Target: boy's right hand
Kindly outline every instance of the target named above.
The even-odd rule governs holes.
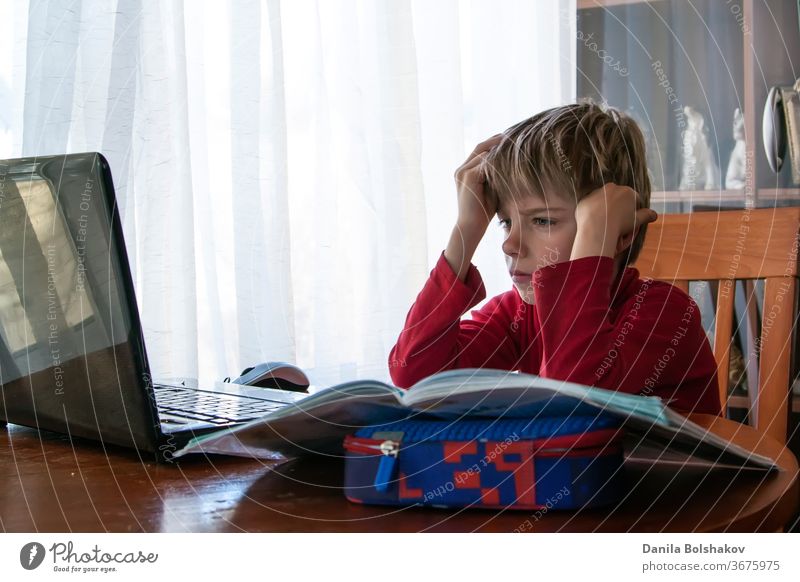
[[[497,211],[497,201],[485,193],[484,186],[485,177],[483,165],[484,159],[491,149],[501,141],[503,134],[497,134],[477,146],[464,163],[455,172],[458,202],[458,219],[443,255],[458,279],[465,282],[471,260],[493,217]]]
[[[496,197],[488,195],[484,188],[485,175],[483,169],[483,163],[490,150],[502,140],[504,134],[500,133],[480,143],[479,143],[467,159],[455,172],[455,179],[457,187],[458,210],[457,227],[461,230],[462,234],[476,236],[481,239],[497,210],[497,202]]]

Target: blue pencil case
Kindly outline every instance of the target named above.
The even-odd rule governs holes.
[[[455,421],[411,419],[361,429],[345,438],[345,495],[352,502],[367,504],[522,509],[569,509],[604,506],[618,501],[624,493],[622,430],[618,418],[603,414],[597,416],[576,416],[529,419],[480,419]]]

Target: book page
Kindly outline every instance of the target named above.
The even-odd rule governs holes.
[[[402,398],[402,402],[414,410],[450,416],[482,416],[531,417],[545,413],[549,416],[572,414],[597,414],[598,409],[625,416],[633,415],[651,422],[669,425],[669,420],[664,412],[665,406],[659,398],[634,395],[526,374],[487,369],[462,369],[444,372],[430,377],[413,386]]]
[[[449,371],[429,377],[411,388],[401,400],[414,410],[449,418],[484,416],[509,418],[547,416],[592,415],[605,412],[622,418],[627,431],[648,445],[639,452],[653,461],[653,452],[669,450],[685,459],[692,458],[697,462],[771,470],[777,467],[774,460],[751,452],[706,430],[669,408],[660,398],[629,394],[530,375],[490,369],[463,369]]]
[[[227,454],[267,459],[277,459],[284,455],[293,456],[309,453],[322,453],[340,450],[344,437],[361,427],[401,419],[408,415],[408,410],[399,402],[398,389],[376,381],[364,381],[358,380],[324,389],[303,399],[247,423],[196,437],[175,454],[176,458],[194,452]]]

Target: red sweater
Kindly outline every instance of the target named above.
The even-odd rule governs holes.
[[[478,268],[471,264],[464,283],[458,279],[442,253],[406,318],[405,326],[389,356],[390,375],[397,386],[406,388],[436,372],[458,368],[490,368],[519,371],[540,376],[633,393],[658,396],[678,411],[720,414],[716,364],[702,324],[698,305],[686,293],[667,283],[640,279],[638,270],[627,266],[612,283],[614,260],[603,256],[585,257],[544,267],[533,273],[534,305],[524,303],[515,288],[491,299],[468,320],[460,320],[463,314],[487,296]]]

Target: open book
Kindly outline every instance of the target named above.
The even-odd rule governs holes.
[[[458,369],[439,373],[422,380],[406,391],[376,380],[356,380],[324,389],[248,423],[196,437],[176,453],[175,458],[192,453],[216,453],[278,460],[313,453],[341,455],[343,438],[362,427],[399,420],[414,415],[443,419],[471,417],[534,418],[538,416],[559,417],[577,414],[592,415],[604,411],[622,418],[626,430],[627,458],[631,462],[673,463],[769,470],[778,468],[772,459],[750,452],[711,433],[672,410],[658,397],[633,395],[525,374],[491,369]]]

